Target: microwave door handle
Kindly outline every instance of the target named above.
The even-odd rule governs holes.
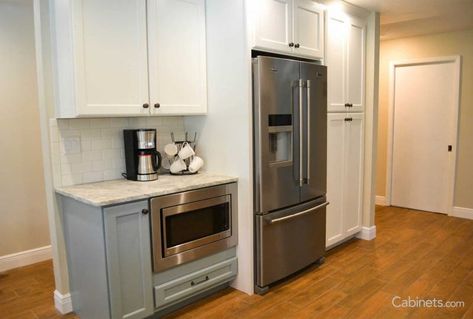
[[[310,115],[311,107],[311,99],[310,95],[311,81],[307,79],[306,84],[306,96],[307,118],[307,147],[306,151],[307,155],[306,161],[307,159],[306,168],[306,183],[309,184],[310,178],[310,144],[311,122],[310,118],[311,119]]]
[[[299,186],[302,187],[304,182],[303,175],[303,148],[302,144],[303,138],[303,118],[302,114],[303,110],[303,80],[299,79],[298,81],[299,97],[299,110],[298,114],[299,120],[299,141],[298,145],[299,149],[299,176],[298,180],[299,182]]]

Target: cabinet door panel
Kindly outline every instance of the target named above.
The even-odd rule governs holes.
[[[149,101],[148,90],[146,20],[146,3],[140,0],[130,1],[102,0],[81,0],[73,2],[74,22],[74,32],[73,36],[74,44],[75,68],[77,84],[76,101],[79,115],[147,115],[149,111],[141,106]]]
[[[205,0],[149,0],[148,5],[149,32],[150,92],[152,113],[165,115],[180,114],[202,114],[206,112],[207,104],[206,75],[206,48],[205,25]],[[154,103],[160,103],[159,109],[154,107]]]
[[[107,263],[109,278],[110,299],[112,318],[143,318],[153,313],[152,279],[151,260],[149,215],[142,214],[142,209],[148,209],[148,201],[143,201],[111,207],[104,210]]]
[[[327,141],[327,201],[330,203],[327,207],[327,222],[326,245],[330,246],[338,242],[344,238],[343,221],[343,191],[345,160],[344,142],[345,138],[345,114],[337,113],[328,113]]]
[[[346,115],[353,120],[345,123],[345,158],[343,202],[343,227],[347,236],[357,233],[361,229],[362,217],[362,209],[363,165],[364,155],[363,150],[364,140],[363,142],[364,130],[363,126],[364,118],[364,113],[351,113]]]
[[[294,49],[294,53],[307,56],[314,58],[323,58],[324,54],[324,21],[323,10],[321,6],[315,2],[310,0],[296,0],[294,4],[294,43],[298,43],[300,47]]]
[[[365,79],[364,75],[365,63],[365,37],[366,27],[362,22],[355,19],[348,20],[347,41],[347,102],[353,105],[350,109],[350,111],[363,111],[364,107],[364,93],[365,89],[364,84]]]
[[[327,52],[326,63],[328,67],[328,112],[335,112],[346,111],[345,105],[346,101],[346,39],[347,31],[346,24],[343,18],[331,15],[327,15]]]
[[[292,6],[293,0],[259,0],[258,2],[257,17],[255,23],[255,43],[256,47],[264,48],[292,54],[293,50],[288,44],[293,41],[292,18]]]

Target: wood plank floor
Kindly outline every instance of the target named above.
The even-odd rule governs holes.
[[[434,214],[392,207],[378,208],[376,216],[377,238],[372,241],[352,240],[330,251],[322,267],[311,267],[287,281],[274,287],[264,296],[249,296],[230,288],[196,303],[166,317],[166,319],[177,318],[216,318],[220,319],[253,318],[384,318],[473,318],[473,221]],[[52,267],[50,261],[10,271],[0,277],[0,318],[78,318],[72,315],[61,317],[55,313],[52,300],[53,284]],[[391,301],[394,296],[428,299],[437,299],[465,302],[465,307],[449,308],[394,308]]]

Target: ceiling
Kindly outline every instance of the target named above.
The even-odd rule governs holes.
[[[357,6],[371,10],[380,12],[381,18],[381,40],[433,33],[443,32],[473,28],[473,0],[345,0],[348,2]]]

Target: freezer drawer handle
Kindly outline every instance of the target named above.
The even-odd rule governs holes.
[[[317,206],[292,215],[287,216],[270,220],[269,223],[271,224],[279,222],[286,220],[295,218],[300,216],[311,212],[329,205],[329,201],[324,203]]]

